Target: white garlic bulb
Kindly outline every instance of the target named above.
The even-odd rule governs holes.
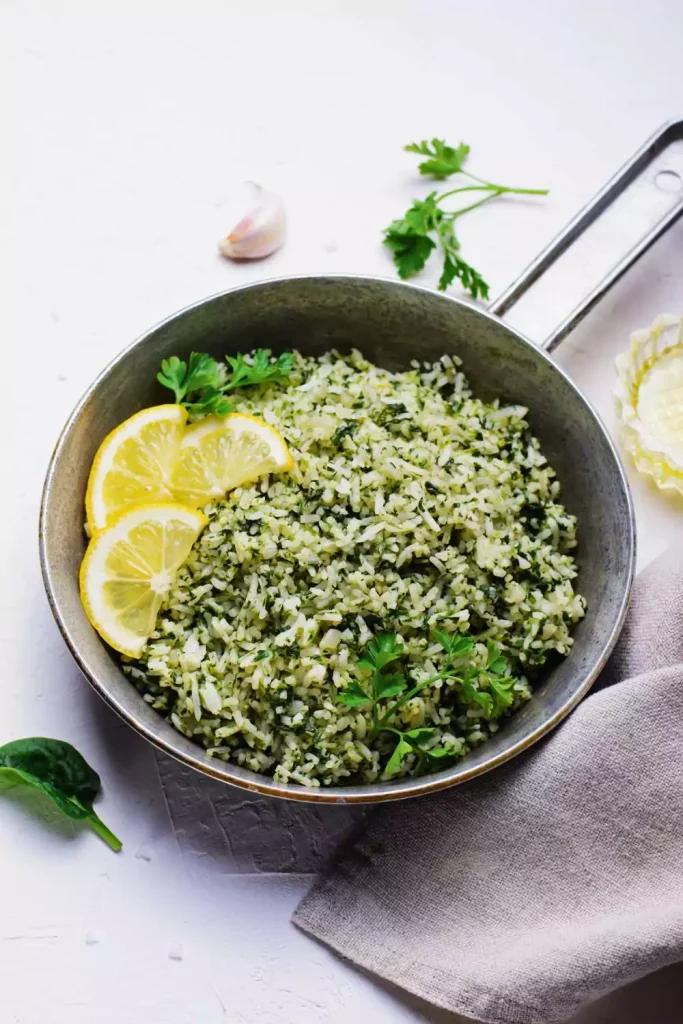
[[[286,219],[284,204],[280,196],[263,188],[254,182],[246,182],[244,188],[244,195],[241,200],[241,217],[226,237],[218,243],[218,249],[224,257],[232,259],[253,259],[265,257],[276,251],[284,242]]]

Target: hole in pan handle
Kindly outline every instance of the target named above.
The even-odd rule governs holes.
[[[522,273],[489,307],[491,313],[502,316],[524,299],[512,318],[512,325],[524,331],[517,321],[526,306],[536,327],[532,335],[544,337],[539,346],[548,351],[553,350],[637,260],[683,213],[683,189],[672,185],[683,182],[683,120],[669,122],[657,131],[527,267]],[[557,323],[557,295],[568,296],[569,312]]]

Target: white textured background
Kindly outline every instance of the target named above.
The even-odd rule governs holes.
[[[51,621],[40,580],[37,553],[37,515],[42,477],[57,433],[80,394],[103,365],[136,335],[180,306],[221,289],[267,275],[312,271],[392,272],[380,242],[380,229],[425,189],[401,145],[435,133],[473,146],[472,170],[512,184],[552,188],[547,202],[494,204],[461,225],[465,253],[499,291],[662,121],[683,114],[683,7],[678,0],[594,0],[457,2],[254,0],[0,0],[2,260],[2,471],[0,484],[2,739],[43,733],[73,740],[104,776],[103,818],[126,842],[121,856],[20,794],[2,798],[0,813],[0,1020],[16,1024],[296,1024],[424,1021],[421,1011],[342,964],[290,927],[289,913],[357,812],[275,804],[220,787],[156,755],[90,694]],[[612,361],[632,331],[661,312],[683,309],[683,225],[678,224],[559,351],[560,360],[611,422]],[[285,195],[291,222],[289,242],[275,258],[259,266],[229,266],[214,253],[232,183],[252,177]],[[634,479],[643,562],[682,537],[682,509]]]

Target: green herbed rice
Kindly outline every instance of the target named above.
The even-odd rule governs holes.
[[[525,421],[526,408],[482,402],[471,395],[457,359],[445,357],[437,364],[394,374],[369,364],[358,352],[345,358],[333,353],[316,360],[296,356],[294,372],[286,384],[267,385],[244,392],[235,409],[260,415],[286,438],[296,462],[294,470],[236,490],[208,511],[209,523],[178,576],[141,658],[124,667],[147,701],[214,756],[307,787],[379,780],[396,738],[383,734],[369,741],[370,711],[338,703],[338,693],[359,676],[356,662],[372,637],[395,632],[405,646],[405,668],[415,683],[440,671],[444,655],[431,630],[470,632],[477,640],[473,656],[485,664],[487,639],[499,642],[516,678],[510,714],[531,697],[533,678],[550,654],[567,655],[572,643],[570,629],[584,614],[584,600],[573,590],[576,521],[559,502],[559,484]],[[453,686],[440,680],[414,697],[395,715],[398,728],[435,727],[433,744],[448,747],[456,759],[494,733],[500,724],[486,719],[479,702],[466,703]],[[399,774],[415,774],[420,764],[409,754]]]

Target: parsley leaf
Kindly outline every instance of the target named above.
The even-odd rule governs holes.
[[[231,411],[232,405],[217,388],[209,387],[202,391],[196,401],[184,401],[182,403],[194,419],[210,414],[224,415]]]
[[[282,353],[275,362],[271,362],[269,351],[260,349],[253,352],[251,364],[241,355],[234,357],[226,356],[226,360],[232,370],[232,374],[223,387],[223,391],[229,391],[239,387],[258,385],[269,381],[284,381],[293,370],[293,354],[289,352]]]
[[[387,778],[396,773],[407,755],[411,753],[416,753],[420,755],[429,754],[430,751],[421,750],[419,745],[426,742],[434,736],[435,728],[417,728],[401,732],[394,729],[388,730],[399,736],[397,744],[386,765],[383,774],[383,778]]]
[[[446,745],[427,748],[427,744],[434,741],[437,729],[428,724],[401,729],[401,718],[397,717],[402,708],[418,694],[439,681],[447,681],[459,696],[459,700],[470,709],[478,707],[488,721],[498,718],[513,704],[515,679],[508,674],[508,663],[497,643],[489,640],[486,645],[486,664],[482,666],[479,650],[475,651],[475,639],[471,634],[434,629],[432,634],[445,653],[443,667],[431,677],[414,682],[395,663],[406,655],[405,649],[395,633],[375,636],[356,663],[368,682],[362,684],[354,680],[338,695],[338,701],[350,707],[370,706],[370,722],[366,741],[370,744],[381,734],[389,733],[399,738],[384,768],[383,779],[398,774],[407,755],[413,752],[418,758],[417,770],[423,770],[429,759],[456,758],[460,751]]]
[[[405,150],[426,157],[419,165],[420,174],[438,180],[442,180],[453,175],[460,175],[468,182],[441,194],[432,191],[424,200],[415,200],[401,219],[395,220],[384,230],[384,244],[390,249],[399,277],[406,279],[423,270],[437,244],[442,251],[443,264],[437,287],[444,292],[456,280],[460,281],[463,289],[475,299],[488,299],[489,286],[480,274],[457,253],[460,247],[454,228],[456,219],[484,204],[505,194],[546,195],[548,190],[514,188],[487,182],[466,170],[464,166],[471,150],[465,143],[450,147],[443,139],[434,138],[405,146]],[[481,193],[481,197],[472,203],[454,210],[444,209],[443,202],[453,196],[469,192]]]
[[[399,768],[405,756],[413,751],[412,745],[401,736],[389,760],[386,765],[383,773],[383,777],[388,777],[395,773]]]
[[[491,694],[486,691],[479,690],[474,681],[472,675],[466,674],[461,681],[461,690],[464,702],[471,704],[479,704],[482,708],[486,718],[491,718],[493,713],[494,704]]]
[[[493,705],[492,712],[492,717],[500,717],[511,705],[513,701],[513,688],[515,680],[510,677],[499,679],[500,678],[489,677],[489,683]]]
[[[437,192],[432,192],[422,201],[414,200],[412,206],[406,211],[403,220],[394,222],[394,227],[397,232],[424,234],[435,228],[438,222],[443,215],[437,204]]]
[[[411,231],[399,231],[392,226],[385,232],[384,244],[391,249],[394,262],[397,268],[399,276],[404,280],[423,269],[432,251],[436,247],[436,243],[427,235]]]
[[[161,370],[157,375],[157,380],[163,385],[174,391],[176,402],[181,403],[190,392],[210,387],[217,388],[221,385],[221,377],[218,363],[206,353],[191,352],[188,363],[175,356],[161,362]]]
[[[225,397],[226,393],[241,387],[258,385],[269,381],[278,382],[286,380],[293,368],[293,353],[285,352],[272,362],[269,350],[260,349],[253,352],[250,361],[241,355],[235,357],[227,356],[226,360],[232,372],[228,374],[225,367],[208,354],[192,352],[187,363],[176,356],[163,360],[157,378],[160,383],[174,392],[176,403],[185,406],[193,419],[210,414],[224,415],[232,409],[230,401]]]
[[[402,673],[376,673],[373,683],[373,695],[375,700],[386,699],[401,694],[405,689],[407,684],[405,678]]]
[[[429,159],[419,164],[420,173],[438,179],[443,179],[453,174],[461,172],[470,151],[470,147],[463,143],[456,147],[448,146],[444,140],[434,138],[430,142],[413,143],[404,147],[406,151],[428,156]]]
[[[499,645],[494,642],[490,641],[487,644],[487,669],[490,673],[501,675],[506,673],[508,666],[506,658],[501,655],[501,649]]]
[[[353,681],[338,695],[338,701],[353,707],[371,703],[373,726],[376,724],[378,703],[398,696],[404,692],[407,684],[402,671],[384,672],[386,667],[396,662],[404,653],[403,645],[398,642],[396,634],[386,634],[372,640],[357,663],[359,668],[372,673],[370,681],[371,697],[357,681]]]
[[[390,663],[399,659],[404,653],[403,645],[397,641],[396,633],[382,635],[372,640],[368,646],[364,658],[358,661],[359,666],[380,670]]]
[[[186,393],[208,387],[220,387],[222,379],[222,371],[215,359],[205,353],[192,352],[189,359],[187,375],[185,382]]]
[[[185,395],[184,383],[187,371],[187,364],[175,356],[162,360],[161,369],[157,376],[157,380],[164,386],[174,391],[176,403],[180,403]]]
[[[367,695],[358,682],[353,681],[338,695],[337,699],[339,703],[344,703],[350,707],[354,707],[371,702],[372,698]]]
[[[435,732],[434,728],[419,727],[414,729],[405,731],[403,735],[407,738],[416,742],[421,743],[425,742],[432,738]]]
[[[394,221],[385,232],[384,244],[390,248],[400,277],[406,279],[423,268],[436,244],[428,234],[436,228],[441,214],[435,202],[436,193],[432,193],[423,201],[414,201],[401,220]]]
[[[465,656],[471,652],[474,646],[474,639],[470,634],[462,633],[449,634],[437,629],[433,629],[433,635],[438,642],[451,659]]]
[[[477,271],[460,258],[447,252],[444,256],[444,263],[438,286],[439,291],[446,291],[450,284],[456,279],[460,280],[465,290],[474,298],[489,299],[489,286]]]

